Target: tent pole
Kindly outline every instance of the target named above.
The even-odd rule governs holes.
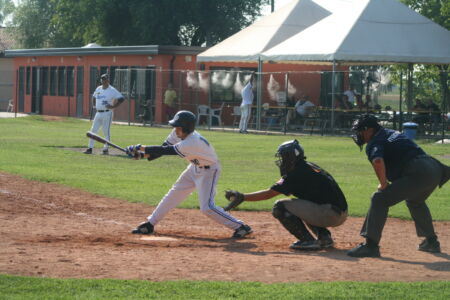
[[[402,127],[403,121],[403,107],[402,109],[403,103],[403,71],[401,71],[400,74],[400,86],[399,105],[399,128],[398,126],[400,133],[403,129]],[[396,126],[394,126],[394,130],[397,130]],[[394,114],[394,121],[396,116]],[[394,123],[395,125],[395,120]]]
[[[289,87],[288,82],[289,84],[289,74],[287,71],[285,74],[285,94],[283,114],[283,119],[282,123],[283,129],[284,134],[286,134],[287,128],[287,120],[288,108],[289,90],[288,92]]]
[[[331,131],[333,134],[334,130],[334,116],[335,98],[335,78],[336,66],[336,62],[337,61],[333,60],[332,71],[332,85],[331,90],[332,94],[331,111]]]
[[[261,129],[261,113],[262,93],[262,67],[263,61],[262,63],[261,57],[258,57],[258,72],[257,70],[258,76],[257,91],[257,95],[256,120],[256,129],[259,130]]]

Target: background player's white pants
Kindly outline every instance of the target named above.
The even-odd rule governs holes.
[[[248,123],[250,119],[251,115],[251,106],[250,104],[240,105],[241,112],[241,116],[239,126],[240,131],[247,131]]]
[[[110,141],[110,129],[113,117],[113,112],[114,111],[110,110],[106,112],[97,112],[94,117],[93,124],[90,132],[97,133],[99,130],[101,126],[103,131],[105,139],[106,139]],[[94,142],[96,142],[92,139],[89,139],[89,143],[87,147],[92,148],[94,147]],[[108,149],[108,145],[104,143],[103,149]]]
[[[214,199],[216,192],[216,185],[221,171],[219,165],[213,166],[209,169],[200,168],[190,164],[181,175],[169,191],[163,198],[148,219],[151,224],[156,225],[159,221],[163,219],[166,214],[184,200],[197,188],[200,207],[201,212],[218,223],[234,230],[240,227],[243,223],[242,221],[238,220],[222,209],[222,208],[215,205]]]

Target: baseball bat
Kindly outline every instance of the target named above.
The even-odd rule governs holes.
[[[86,136],[95,140],[98,142],[110,145],[110,146],[119,150],[126,153],[127,151],[127,150],[105,139],[90,131],[89,130],[86,134]]]

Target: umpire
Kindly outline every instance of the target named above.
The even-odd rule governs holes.
[[[378,120],[374,115],[364,114],[354,121],[352,129],[355,133],[352,138],[361,149],[366,144],[366,153],[370,162],[379,181],[378,190],[372,195],[371,204],[360,233],[367,241],[348,251],[347,255],[354,257],[380,257],[379,244],[388,213],[389,207],[405,200],[415,224],[417,235],[425,238],[419,246],[417,250],[435,253],[440,253],[440,245],[433,227],[431,214],[425,202],[436,187],[440,187],[450,179],[450,167],[444,165],[428,155],[416,144],[400,132],[384,128],[378,124]]]
[[[315,164],[306,161],[303,149],[296,139],[281,144],[278,148],[276,155],[278,159],[276,163],[279,168],[282,177],[269,189],[246,194],[235,191],[226,191],[226,199],[233,201],[225,210],[233,208],[233,202],[238,203],[245,201],[258,201],[270,199],[281,194],[294,196],[294,198],[283,199],[275,202],[272,212],[273,216],[292,234],[299,240],[289,247],[298,250],[318,250],[334,246],[330,231],[325,227],[336,227],[344,223],[347,217],[347,203],[344,195],[336,182],[330,174]]]

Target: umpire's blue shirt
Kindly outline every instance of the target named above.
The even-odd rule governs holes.
[[[383,158],[385,163],[386,171],[386,175],[389,181],[393,181],[399,178],[405,165],[414,158],[419,155],[424,155],[425,153],[418,145],[408,138],[402,133],[389,129],[381,128],[374,136],[370,142],[366,145],[366,153],[370,162],[371,162],[376,158]]]

